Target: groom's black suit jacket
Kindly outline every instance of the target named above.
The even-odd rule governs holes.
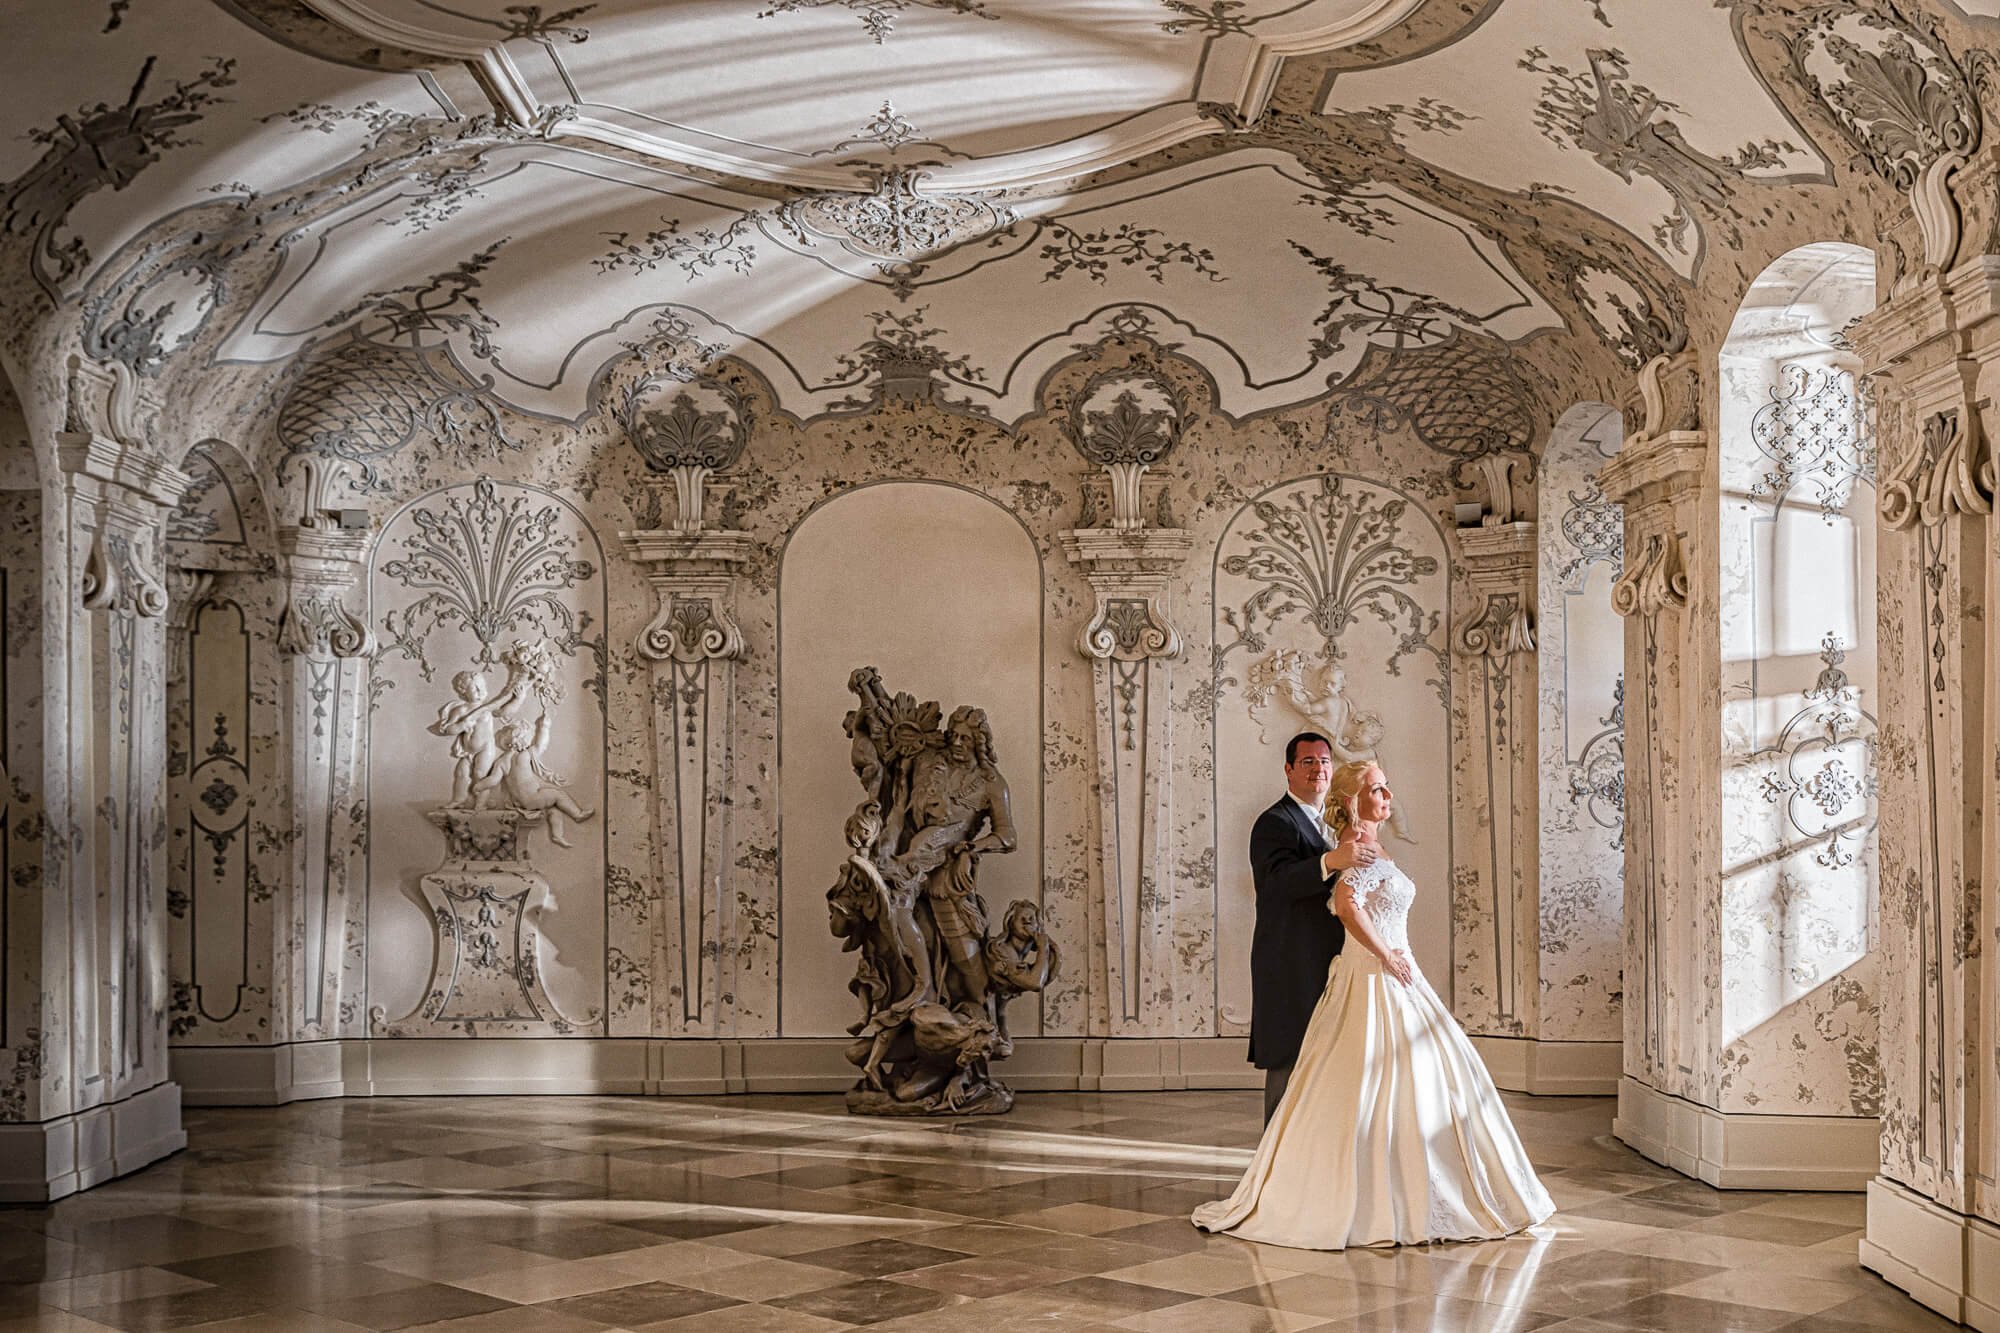
[[[1256,918],[1251,957],[1252,999],[1250,1060],[1258,1069],[1289,1067],[1296,1060],[1309,1019],[1325,987],[1329,968],[1345,941],[1345,927],[1328,908],[1331,883],[1322,876],[1319,859],[1329,849],[1302,807],[1287,793],[1257,818],[1250,836],[1250,855],[1256,899]]]

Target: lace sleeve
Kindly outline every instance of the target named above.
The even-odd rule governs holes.
[[[1360,910],[1367,911],[1369,898],[1373,891],[1382,881],[1383,862],[1379,860],[1369,866],[1342,872],[1334,893],[1328,896],[1328,911],[1338,915],[1339,886],[1345,886],[1352,891],[1356,905]]]

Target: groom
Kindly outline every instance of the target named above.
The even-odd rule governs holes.
[[[1252,829],[1249,850],[1257,903],[1251,960],[1253,1002],[1250,1041],[1250,1062],[1266,1072],[1263,1119],[1268,1124],[1285,1090],[1309,1020],[1325,986],[1332,961],[1344,942],[1345,928],[1329,908],[1328,895],[1339,872],[1371,864],[1377,853],[1359,845],[1335,850],[1336,839],[1320,815],[1335,767],[1331,744],[1317,732],[1301,732],[1287,743],[1285,755],[1286,794],[1259,816]]]

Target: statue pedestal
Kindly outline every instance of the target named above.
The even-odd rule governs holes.
[[[391,1023],[381,1007],[370,1010],[371,1030],[381,1036],[432,1036],[447,1030],[473,1035],[570,1035],[579,1025],[561,1013],[544,987],[538,965],[538,916],[550,894],[551,884],[529,864],[519,844],[523,825],[540,821],[541,814],[509,808],[484,810],[443,808],[426,815],[447,837],[447,855],[439,869],[423,876],[419,888],[431,910],[435,933],[433,972],[424,998],[412,1013]],[[581,1024],[594,1025],[600,1017],[594,1009]]]

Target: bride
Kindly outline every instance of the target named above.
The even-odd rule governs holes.
[[[1369,866],[1340,874],[1332,906],[1347,928],[1347,944],[1335,960],[1308,1027],[1289,1085],[1240,1184],[1229,1198],[1195,1208],[1194,1225],[1261,1243],[1312,1249],[1498,1238],[1542,1222],[1555,1207],[1536,1177],[1481,1059],[1409,955],[1406,925],[1416,886],[1385,855]],[[1329,788],[1327,819],[1343,845],[1361,843],[1379,850],[1375,830],[1392,815],[1392,796],[1379,765],[1363,759],[1337,769]]]

